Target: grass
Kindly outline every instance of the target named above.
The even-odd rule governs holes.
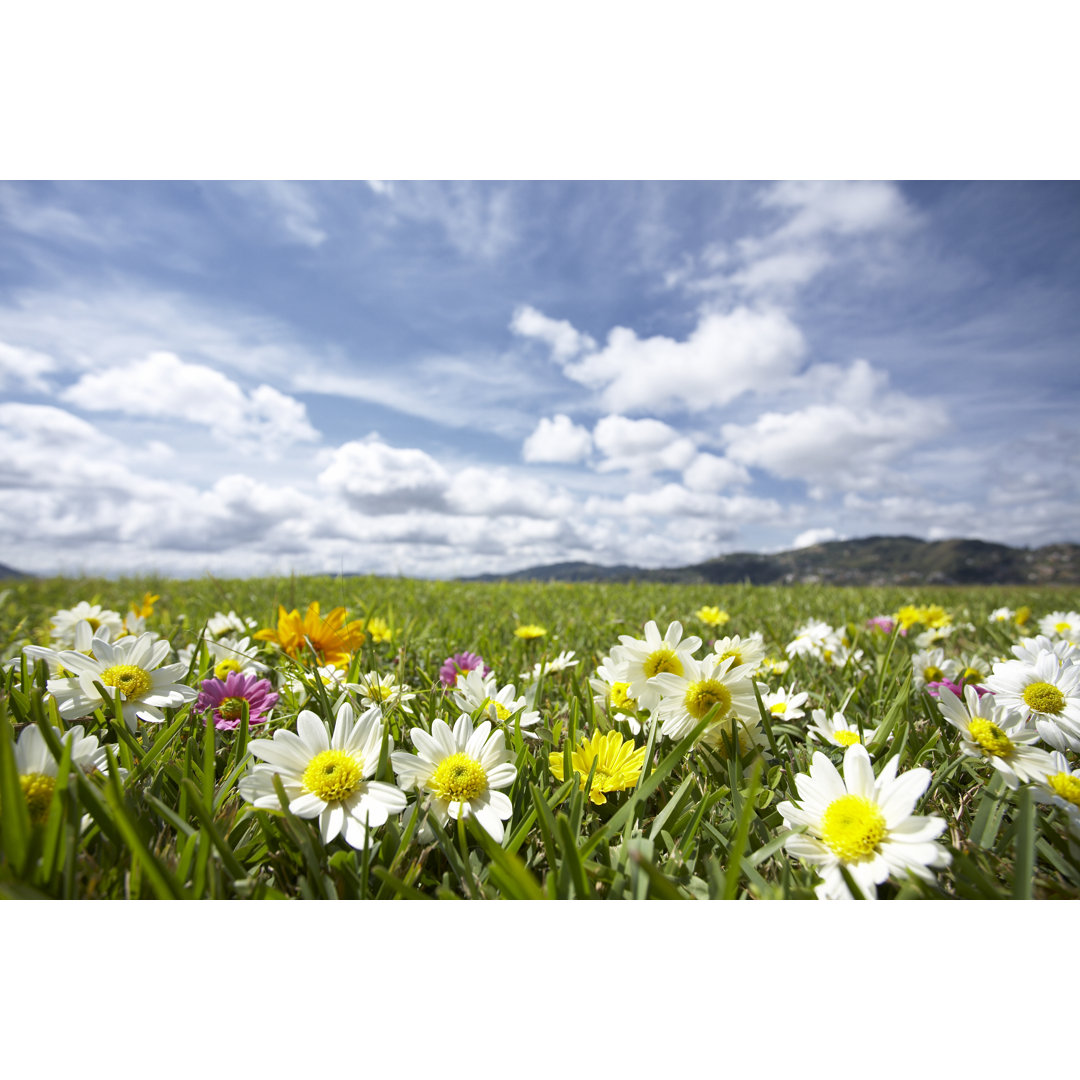
[[[911,603],[941,604],[959,628],[945,645],[947,654],[1005,658],[1020,631],[986,622],[992,608],[1028,606],[1038,615],[1080,607],[1080,589],[978,588],[912,589],[591,584],[475,584],[368,578],[185,580],[21,580],[0,590],[0,656],[17,661],[4,675],[0,697],[0,896],[29,898],[210,898],[809,899],[820,878],[783,850],[787,831],[777,804],[798,797],[793,778],[807,772],[815,746],[804,737],[812,706],[833,713],[850,694],[847,717],[879,732],[870,745],[876,769],[895,755],[901,772],[925,766],[934,776],[916,812],[941,816],[952,863],[929,882],[892,880],[879,889],[883,898],[1077,898],[1080,894],[1080,851],[1063,812],[1033,801],[1031,788],[1009,791],[986,762],[960,754],[957,733],[911,679],[912,640],[866,629],[864,620]],[[514,808],[500,845],[471,819],[440,825],[416,803],[376,831],[371,848],[357,852],[338,839],[324,846],[313,822],[281,810],[256,810],[237,794],[249,765],[248,740],[294,724],[300,701],[285,685],[293,678],[307,683],[307,705],[332,724],[336,694],[302,665],[268,648],[265,658],[283,698],[268,727],[218,731],[186,706],[131,734],[106,703],[79,722],[109,748],[116,767],[88,776],[52,729],[67,730],[46,690],[46,669],[20,660],[23,644],[48,644],[50,615],[83,599],[122,612],[148,592],[160,596],[146,625],[179,649],[198,645],[207,617],[230,610],[274,627],[277,608],[346,607],[350,618],[382,617],[393,627],[391,642],[367,641],[351,660],[350,675],[393,672],[417,691],[413,712],[388,711],[386,727],[397,749],[411,750],[408,729],[455,717],[447,695],[437,684],[439,667],[452,652],[479,651],[503,685],[512,682],[541,716],[535,741],[510,724],[506,735],[518,776],[507,792]],[[549,753],[567,753],[582,732],[631,729],[596,705],[588,679],[623,634],[639,638],[649,618],[663,630],[672,619],[707,642],[720,634],[762,632],[771,657],[781,658],[797,627],[812,617],[842,628],[864,663],[835,667],[811,657],[795,657],[786,674],[760,677],[774,690],[781,684],[810,692],[805,718],[788,721],[761,712],[770,753],[754,758],[707,748],[696,741],[708,718],[676,744],[645,728],[635,741],[650,748],[637,786],[596,807],[573,779],[559,784],[548,769]],[[58,763],[48,811],[33,821],[15,764],[12,742],[29,724],[39,728]],[[535,662],[549,661],[562,650],[574,650],[578,666],[522,680]],[[717,604],[732,617],[720,631],[700,624],[693,613],[705,604]],[[208,655],[200,646],[192,657],[189,686],[208,676]],[[545,637],[523,642],[512,633],[523,622],[547,627]],[[395,782],[386,744],[377,778]],[[838,765],[842,750],[825,747]]]

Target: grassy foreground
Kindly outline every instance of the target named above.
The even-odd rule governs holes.
[[[1041,615],[1080,608],[1078,589],[876,589],[451,583],[359,578],[295,578],[274,580],[40,580],[0,587],[0,659],[11,660],[0,691],[0,895],[18,898],[700,898],[812,899],[823,878],[785,846],[802,828],[788,828],[779,805],[801,800],[796,777],[809,772],[815,750],[841,768],[845,746],[807,740],[812,708],[842,713],[868,749],[875,773],[896,757],[898,776],[922,767],[932,774],[915,812],[946,822],[937,839],[949,860],[925,878],[893,875],[877,889],[880,898],[1077,898],[1080,894],[1080,845],[1069,810],[1037,798],[1037,783],[1009,787],[990,760],[963,753],[961,734],[914,675],[912,658],[934,646],[959,665],[1012,659],[1011,646],[1036,631]],[[514,780],[503,790],[513,809],[498,840],[471,815],[440,822],[416,793],[357,849],[339,835],[324,843],[317,821],[291,812],[283,784],[275,783],[276,809],[258,808],[240,793],[254,763],[251,741],[296,728],[298,713],[309,709],[333,730],[342,698],[363,712],[359,691],[345,691],[303,650],[293,658],[272,642],[251,642],[279,699],[266,724],[250,724],[246,707],[235,729],[219,731],[189,700],[156,723],[124,723],[121,694],[76,717],[60,717],[45,662],[21,654],[24,645],[52,646],[50,618],[82,600],[123,613],[155,594],[144,628],[171,643],[166,665],[193,646],[182,681],[194,691],[215,672],[206,620],[228,611],[273,630],[280,611],[342,608],[366,630],[341,681],[368,686],[376,674],[406,685],[415,697],[386,703],[373,780],[394,786],[396,754],[414,751],[410,730],[454,723],[461,712],[438,677],[446,658],[467,651],[480,655],[517,704],[505,718],[488,700],[470,718],[502,725]],[[672,620],[703,640],[699,659],[720,636],[762,634],[766,660],[756,677],[761,742],[701,738],[717,720],[716,710],[695,720],[681,739],[664,738],[658,724],[619,709],[589,681],[623,635],[639,640],[649,619],[664,633]],[[612,732],[645,754],[633,781],[596,800],[601,764],[576,777],[572,754],[584,737]],[[906,636],[865,625],[870,617],[894,614],[906,605],[940,605],[950,619],[939,643],[920,650],[913,638],[929,627],[916,623]],[[39,730],[56,767],[43,797],[20,771],[14,748],[30,724]],[[828,623],[844,640],[841,657],[784,651],[810,619]],[[64,735],[77,723],[105,749],[105,768],[80,768]],[[779,688],[808,695],[800,717],[767,705]],[[1026,627],[987,619],[999,607],[1032,611]],[[712,627],[695,614],[707,605],[722,609],[730,619]],[[573,651],[576,666],[546,670],[562,651]],[[545,628],[541,637],[514,636],[524,624]],[[535,711],[539,721],[525,728],[521,717]],[[850,874],[841,870],[844,885],[859,892]]]

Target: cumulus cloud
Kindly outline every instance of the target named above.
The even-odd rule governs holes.
[[[930,399],[917,400],[901,393],[887,391],[887,375],[874,370],[865,360],[858,360],[847,369],[822,364],[807,378],[806,387],[828,388],[830,400],[786,413],[768,411],[747,425],[726,424],[721,428],[727,456],[738,464],[762,468],[781,478],[804,480],[826,490],[845,488],[865,489],[880,482],[887,466],[937,432],[943,431],[947,422],[943,406]]]
[[[761,204],[793,211],[793,215],[775,233],[775,239],[802,239],[828,233],[851,235],[901,227],[909,223],[912,215],[898,188],[893,183],[877,181],[844,182],[822,181],[785,181],[768,188],[761,196]]]
[[[749,472],[741,465],[727,459],[705,452],[698,454],[683,471],[683,481],[690,490],[702,492],[715,492],[731,486],[749,484],[751,479]]]
[[[698,412],[729,403],[746,392],[760,389],[779,379],[792,376],[806,348],[801,332],[783,312],[774,309],[756,310],[740,306],[729,313],[706,313],[685,341],[659,335],[641,340],[631,328],[614,327],[604,348],[565,365],[564,370],[568,377],[598,391],[602,406],[614,412],[655,411],[678,408]]]
[[[812,528],[799,533],[792,542],[792,549],[798,549],[812,546],[822,543],[842,539],[832,527],[824,527],[820,528]]]
[[[636,420],[617,415],[608,415],[597,422],[592,436],[596,447],[603,457],[596,467],[601,472],[625,470],[632,473],[645,475],[664,470],[681,470],[691,461],[697,452],[694,443],[663,422],[652,418]]]
[[[52,357],[34,350],[16,347],[0,341],[0,390],[20,388],[25,392],[48,393],[50,388],[45,376],[57,367]]]
[[[588,456],[592,448],[592,438],[588,430],[575,424],[564,414],[558,414],[550,419],[542,417],[536,428],[523,444],[522,455],[524,462],[541,463],[545,462],[571,464],[579,462]]]
[[[517,335],[542,341],[551,348],[553,359],[561,365],[583,352],[595,350],[597,344],[589,335],[581,333],[567,321],[550,318],[531,306],[523,305],[515,310],[510,326],[511,330]]]
[[[391,447],[374,434],[362,440],[346,442],[329,454],[329,462],[316,481],[323,490],[343,496],[351,505],[372,513],[394,513],[416,508],[441,508],[445,506],[445,496],[450,480],[449,472],[432,457],[419,449]]]
[[[173,353],[156,352],[139,361],[86,374],[60,394],[61,399],[86,411],[113,411],[142,418],[174,420],[208,427],[216,439],[237,449],[255,448],[268,455],[297,442],[318,441],[319,435],[308,421],[305,405],[265,384],[248,393],[222,373],[204,365],[187,363]]]

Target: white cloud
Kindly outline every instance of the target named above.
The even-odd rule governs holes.
[[[750,474],[742,465],[706,452],[701,452],[693,459],[683,472],[683,481],[690,490],[702,492],[715,492],[730,486],[748,484],[751,479]]]
[[[459,514],[494,516],[514,516],[546,518],[568,515],[573,511],[574,503],[564,492],[553,491],[548,485],[508,469],[484,467],[467,467],[454,472],[447,494],[447,500],[450,507]]]
[[[792,543],[792,549],[798,549],[812,546],[826,542],[841,539],[833,527],[810,528],[798,534]]]
[[[586,428],[575,425],[566,414],[557,414],[552,419],[542,418],[533,432],[524,442],[522,452],[523,461],[534,463],[548,462],[570,464],[580,462],[588,456],[592,447],[592,437]]]
[[[50,388],[47,379],[43,377],[57,368],[55,362],[50,356],[33,350],[16,347],[0,341],[0,390],[13,389],[17,384],[25,391],[41,393],[48,393]]]
[[[775,309],[757,310],[741,307],[727,314],[705,314],[685,342],[659,335],[641,340],[632,329],[617,327],[610,332],[605,348],[564,366],[568,377],[600,391],[600,404],[614,412],[676,408],[700,411],[727,404],[744,393],[766,387],[793,374],[806,348],[800,331],[785,314]]]
[[[173,353],[156,352],[139,361],[86,374],[59,395],[62,400],[87,411],[114,411],[141,418],[171,419],[208,427],[216,439],[237,449],[253,448],[270,455],[296,442],[317,441],[320,435],[311,427],[303,404],[269,386],[261,384],[248,395],[228,377],[206,365],[186,363]]]
[[[419,449],[400,449],[387,445],[375,434],[363,440],[347,442],[328,454],[329,462],[316,480],[322,489],[342,496],[352,505],[371,513],[394,513],[416,508],[443,508],[450,481],[449,473],[434,459]]]
[[[263,219],[272,222],[287,238],[309,247],[319,247],[327,238],[327,234],[320,226],[320,217],[318,209],[311,197],[300,183],[287,181],[245,181],[230,183],[230,189],[252,207]]]
[[[850,235],[891,229],[904,226],[911,220],[911,213],[897,187],[892,183],[876,181],[846,182],[820,181],[784,181],[766,190],[760,198],[764,205],[793,210],[795,214],[774,234],[777,239],[801,239],[827,233]]]
[[[582,353],[596,349],[596,343],[589,335],[579,332],[568,321],[552,319],[531,306],[523,305],[516,308],[509,328],[519,336],[537,339],[549,345],[552,351],[552,357],[556,362],[563,364]]]
[[[593,439],[597,449],[604,457],[596,467],[601,472],[625,470],[632,473],[646,475],[663,470],[682,470],[698,452],[693,442],[665,423],[651,418],[636,420],[616,415],[609,415],[598,421],[593,431]]]
[[[794,288],[806,284],[828,264],[829,258],[823,251],[815,249],[799,251],[787,251],[767,256],[751,262],[727,280],[746,293],[755,294]]]
[[[722,431],[728,457],[739,464],[760,467],[782,478],[806,480],[824,489],[865,488],[880,483],[887,466],[903,454],[944,430],[947,422],[943,408],[931,399],[916,400],[898,392],[887,392],[887,375],[876,371],[865,361],[859,360],[846,370],[822,364],[807,377],[806,387],[829,387],[831,400],[788,413],[766,412],[748,425],[723,424]]]

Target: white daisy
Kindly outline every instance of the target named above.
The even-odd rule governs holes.
[[[217,611],[214,616],[207,620],[206,628],[209,634],[216,638],[222,637],[232,631],[237,634],[246,635],[250,629],[255,629],[258,625],[257,621],[250,617],[245,621],[232,610],[227,615]]]
[[[712,655],[700,661],[687,657],[682,674],[662,673],[654,677],[652,681],[662,697],[655,711],[655,719],[662,724],[661,735],[674,741],[681,739],[717,705],[714,723],[725,721],[733,714],[743,721],[752,722],[760,719],[751,676],[753,670],[748,663],[735,668],[732,657],[722,662]]]
[[[1070,830],[1080,836],[1080,771],[1073,771],[1062,752],[1054,751],[1051,755],[1051,771],[1033,792],[1036,801],[1053,805],[1065,811],[1068,816]]]
[[[1012,646],[1011,650],[1015,658],[1026,663],[1034,664],[1042,653],[1051,653],[1056,656],[1061,665],[1076,663],[1080,662],[1080,646],[1064,639],[1052,639],[1040,634],[1033,638],[1024,638],[1018,643]]]
[[[50,678],[66,678],[71,675],[61,664],[58,650],[41,646],[30,645],[24,647],[22,651],[32,668],[40,659],[46,662]],[[110,632],[106,626],[99,627],[97,631],[92,630],[88,621],[80,620],[75,627],[73,649],[91,656],[96,634],[106,641],[110,640]],[[18,666],[20,660],[16,658],[3,665],[7,667]]]
[[[478,667],[458,676],[456,689],[452,693],[452,700],[460,711],[472,714],[480,709],[494,723],[512,727],[518,723],[523,730],[539,724],[540,716],[538,711],[526,709],[527,702],[525,696],[515,697],[515,687],[512,683],[498,689],[494,675],[485,678]]]
[[[1002,624],[1009,623],[1015,616],[1016,612],[1007,607],[1000,607],[993,610],[988,617],[988,621],[993,624]]]
[[[991,673],[991,665],[985,660],[974,654],[969,653],[961,656],[957,663],[957,682],[981,685]]]
[[[649,682],[654,676],[665,673],[680,676],[684,673],[685,666],[702,643],[700,637],[692,636],[682,639],[682,625],[677,621],[670,623],[662,639],[655,622],[650,620],[644,627],[645,639],[636,639],[627,635],[620,635],[620,645],[612,649],[611,658],[621,681],[627,681],[629,696],[637,700],[641,708],[652,711],[658,703],[661,692]]]
[[[920,649],[929,649],[944,643],[957,629],[955,625],[948,624],[935,627],[931,627],[917,635],[914,639],[915,646]]]
[[[1076,643],[1080,643],[1080,613],[1073,611],[1066,612],[1057,611],[1051,613],[1039,620],[1039,628],[1041,633],[1047,637],[1064,639]]]
[[[76,626],[81,621],[87,621],[94,633],[100,628],[108,629],[111,639],[123,633],[123,618],[118,612],[82,601],[73,608],[58,611],[51,618],[51,642],[62,649],[74,647]]]
[[[378,766],[384,730],[380,709],[372,707],[356,719],[352,706],[347,702],[338,708],[332,737],[323,722],[315,713],[304,709],[297,717],[297,734],[286,730],[276,730],[272,739],[253,739],[248,745],[250,751],[263,761],[253,765],[237,786],[242,797],[259,809],[281,809],[273,783],[274,774],[280,776],[292,814],[305,819],[318,818],[319,832],[325,844],[340,836],[353,848],[363,848],[368,842],[369,831],[383,825],[391,814],[400,814],[407,802],[399,787],[371,779]]]
[[[373,671],[361,676],[359,683],[344,683],[346,687],[359,695],[362,703],[365,707],[379,706],[383,708],[391,708],[416,698],[417,694],[411,691],[409,686],[398,682],[393,673],[381,674]]]
[[[876,779],[867,750],[860,744],[852,744],[845,753],[842,777],[823,752],[814,753],[809,774],[796,774],[800,806],[786,800],[777,806],[788,828],[806,825],[807,831],[784,840],[787,852],[815,867],[824,880],[816,894],[823,899],[852,899],[839,869],[842,864],[865,895],[876,899],[878,886],[892,876],[903,878],[909,875],[932,881],[930,869],[948,866],[951,856],[936,840],[948,823],[940,817],[912,815],[915,804],[930,784],[931,772],[921,767],[896,778],[898,757],[890,758]]]
[[[1063,665],[1056,654],[1048,652],[1039,654],[1032,663],[1016,660],[995,664],[992,674],[983,683],[1001,705],[1017,711],[1026,719],[1030,716],[1040,737],[1056,750],[1080,750],[1080,665],[1070,663]]]
[[[638,702],[629,695],[629,683],[618,679],[616,668],[609,656],[605,656],[596,669],[596,677],[590,678],[589,683],[593,691],[593,701],[596,708],[606,711],[612,720],[626,722],[634,735],[640,734],[641,724],[638,718]]]
[[[164,708],[177,708],[197,698],[197,691],[179,682],[187,674],[184,664],[160,666],[171,648],[167,640],[154,640],[150,633],[136,637],[126,637],[111,643],[101,638],[95,640],[93,657],[74,651],[63,651],[58,654],[60,663],[75,674],[75,678],[50,680],[47,687],[55,698],[61,717],[72,718],[83,716],[106,704],[94,683],[101,683],[109,692],[120,691],[123,718],[131,730],[136,730],[138,718],[155,724],[165,720]]]
[[[39,823],[46,819],[55,787],[59,763],[53,756],[41,732],[36,725],[31,724],[23,730],[14,746],[16,768],[32,821]],[[65,732],[52,728],[61,744],[70,742],[72,746],[71,763],[88,774],[108,769],[108,759],[105,747],[99,746],[97,736],[86,736],[82,725],[77,725]],[[121,781],[127,775],[126,769],[117,768]]]
[[[563,650],[554,658],[545,662],[536,662],[530,672],[520,672],[520,677],[524,679],[538,679],[542,672],[546,674],[566,670],[577,665],[579,661],[574,658],[575,652]]]
[[[718,660],[732,658],[734,667],[750,664],[755,669],[761,666],[766,654],[766,648],[763,637],[759,632],[755,632],[744,638],[736,635],[719,638],[713,644],[713,652]]]
[[[813,723],[807,727],[807,740],[814,743],[819,735],[825,741],[836,746],[847,747],[857,743],[867,744],[872,741],[877,729],[864,727],[862,736],[860,737],[858,726],[847,719],[843,711],[836,711],[830,719],[823,709],[813,709],[812,714]]]
[[[1046,751],[1031,745],[1039,736],[1021,712],[1004,707],[991,693],[980,697],[975,686],[967,685],[964,689],[964,701],[946,687],[940,687],[938,706],[942,716],[960,730],[962,754],[986,759],[1001,775],[1007,786],[1015,790],[1023,782],[1037,782],[1046,775],[1052,763]]]
[[[762,701],[765,709],[779,720],[784,721],[798,719],[804,716],[805,712],[801,707],[808,699],[808,692],[794,693],[794,685],[790,691],[783,686],[774,692],[769,692],[766,684],[759,684],[759,690],[763,690]]]
[[[430,734],[419,728],[411,728],[410,737],[418,753],[394,752],[391,758],[398,782],[405,790],[416,788],[428,809],[443,826],[449,818],[473,817],[500,844],[504,835],[504,822],[512,815],[512,803],[505,793],[497,789],[510,787],[517,775],[510,752],[505,749],[503,731],[493,730],[490,721],[484,721],[474,729],[470,717],[462,714],[452,730],[442,719],[435,720]]]
[[[931,683],[939,683],[945,680],[954,681],[958,670],[957,660],[945,658],[944,651],[941,647],[916,652],[912,658],[913,682],[916,689],[922,688]]]
[[[789,657],[804,656],[813,656],[819,659],[823,659],[827,647],[835,642],[838,633],[828,624],[819,620],[811,620],[795,629],[795,637],[785,647],[785,652]]]

